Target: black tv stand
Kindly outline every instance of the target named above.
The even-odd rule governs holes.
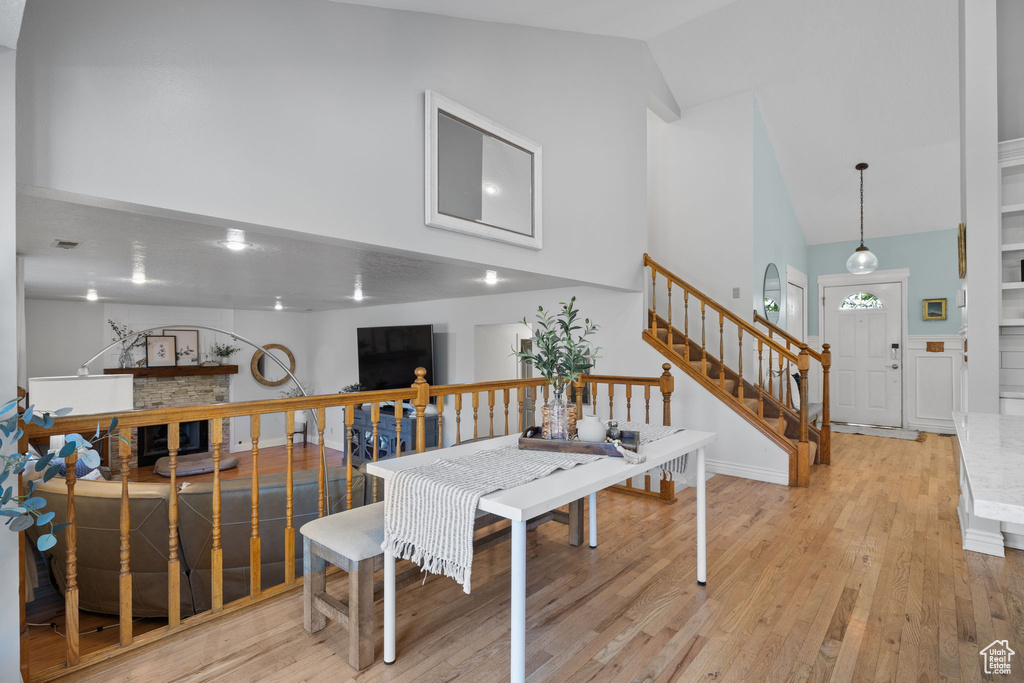
[[[373,428],[371,411],[355,408],[353,412],[353,448],[358,461],[373,461]],[[377,458],[382,459],[393,456],[397,450],[398,428],[394,405],[381,405],[379,421],[377,427]],[[401,416],[401,450],[402,454],[416,452],[416,418],[414,413]],[[425,415],[426,448],[435,448],[438,444],[438,415]]]

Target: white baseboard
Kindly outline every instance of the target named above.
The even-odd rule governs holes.
[[[770,483],[789,486],[789,470],[781,471],[750,465],[742,465],[727,461],[707,459],[706,463],[708,470],[721,474]]]
[[[944,434],[952,435],[956,433],[951,419],[948,423],[916,421],[912,420],[907,423],[909,429],[931,433]]]
[[[1005,547],[1021,550],[1024,550],[1024,535],[1013,533],[1003,532],[1003,542]]]
[[[962,532],[962,546],[966,550],[1005,558],[1004,545],[1004,534],[998,531],[984,531],[970,527],[964,511],[963,500],[958,508],[958,515]]]

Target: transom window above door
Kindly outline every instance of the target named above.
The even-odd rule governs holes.
[[[840,302],[839,310],[858,309],[878,309],[885,308],[882,300],[872,293],[866,292],[858,292],[850,295]]]

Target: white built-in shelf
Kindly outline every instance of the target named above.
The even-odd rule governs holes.
[[[1002,290],[1011,290],[1024,289],[1024,282],[1010,282],[1002,284]]]
[[[1009,318],[1000,320],[1000,326],[1004,327],[1017,326],[1024,326],[1024,318]]]
[[[1024,251],[1024,243],[1010,243],[1002,245],[1001,249],[1003,252]]]
[[[1024,213],[1024,204],[1015,204],[1013,205],[1005,205],[1001,207],[1001,211],[1003,215],[1006,215],[1020,213]]]

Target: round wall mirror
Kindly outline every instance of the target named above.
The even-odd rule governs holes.
[[[289,380],[289,376],[279,364],[267,358],[262,350],[258,350],[252,355],[251,366],[251,371],[254,378],[259,382],[267,386],[280,386]],[[288,348],[280,344],[272,343],[263,345],[265,349],[288,368],[290,372],[294,373],[296,364],[294,355]]]
[[[763,305],[765,317],[773,324],[777,324],[779,320],[782,296],[781,282],[778,269],[774,263],[769,263],[765,272],[763,286],[763,293],[764,301]]]

